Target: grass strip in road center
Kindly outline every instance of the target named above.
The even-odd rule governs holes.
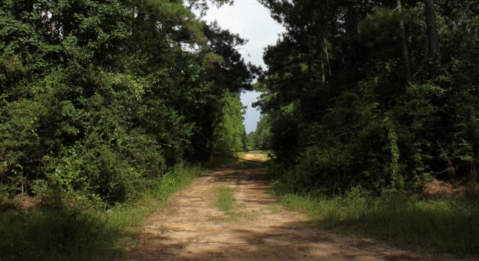
[[[214,198],[213,201],[213,205],[218,209],[226,214],[228,217],[219,219],[215,218],[211,218],[210,221],[236,222],[243,221],[251,221],[255,219],[258,215],[252,215],[248,213],[241,209],[245,205],[237,203],[236,199],[234,196],[234,191],[231,187],[220,186],[222,187],[217,187],[213,189]]]
[[[215,196],[214,202],[213,202],[215,207],[216,207],[221,211],[226,213],[231,211],[238,206],[236,204],[235,202],[236,200],[233,193],[233,189],[228,187],[218,187],[213,190],[213,192]]]

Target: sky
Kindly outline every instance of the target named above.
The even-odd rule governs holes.
[[[268,10],[255,0],[236,0],[233,6],[226,5],[219,8],[219,9],[212,5],[203,19],[209,22],[216,21],[221,28],[226,29],[233,33],[239,34],[243,38],[249,40],[246,45],[239,47],[238,51],[242,54],[246,62],[250,62],[255,65],[260,65],[263,69],[267,69],[262,59],[264,48],[277,42],[278,36],[283,30],[282,26],[272,19]],[[255,130],[260,117],[260,113],[257,109],[252,107],[250,103],[255,102],[260,93],[255,92],[246,92],[241,95],[241,100],[244,106],[248,106],[245,117],[244,123],[247,134]]]

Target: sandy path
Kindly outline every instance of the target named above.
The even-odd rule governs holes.
[[[339,260],[450,260],[445,258],[423,256],[393,248],[370,239],[358,238],[334,234],[314,227],[304,215],[287,211],[278,204],[276,199],[267,194],[268,180],[263,174],[265,170],[259,167],[238,171],[222,168],[211,171],[208,175],[198,179],[186,189],[177,193],[173,203],[163,211],[150,217],[140,237],[140,245],[128,255],[130,261],[150,260],[330,260],[334,261]],[[238,202],[242,204],[241,212],[243,217],[232,221],[228,215],[216,209],[212,203],[212,189],[218,186],[228,186],[234,189],[234,194]]]

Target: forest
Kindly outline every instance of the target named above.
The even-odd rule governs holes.
[[[264,92],[256,105],[265,115],[259,124],[261,132],[266,134],[255,143],[271,144],[278,157],[279,165],[269,170],[271,175],[292,186],[295,192],[320,191],[328,196],[342,194],[356,186],[379,195],[385,191],[412,191],[422,182],[435,178],[466,183],[473,187],[477,182],[479,157],[478,129],[479,31],[479,6],[476,1],[427,0],[423,1],[396,0],[392,1],[322,1],[304,0],[300,1],[260,0],[262,4],[270,9],[274,18],[287,30],[274,46],[265,49],[264,60],[268,67],[255,85],[255,89]]]
[[[0,96],[0,192],[2,205],[7,206],[9,201],[19,195],[35,196],[45,204],[59,206],[109,207],[136,197],[142,189],[151,185],[151,180],[162,176],[168,169],[184,162],[199,162],[209,158],[213,149],[230,150],[243,148],[246,136],[242,122],[243,107],[239,99],[240,91],[252,89],[254,66],[246,64],[235,48],[246,41],[213,23],[208,25],[194,16],[192,9],[206,10],[206,1],[125,1],[121,0],[89,1],[7,0],[0,3]],[[228,1],[216,1],[220,5]]]
[[[85,233],[86,225],[98,234],[106,213],[143,200],[147,194],[162,198],[177,184],[185,182],[181,173],[200,172],[195,166],[210,161],[215,151],[234,151],[252,149],[272,149],[275,159],[269,163],[266,171],[273,181],[294,194],[331,197],[365,194],[371,197],[401,193],[417,194],[430,180],[442,180],[477,191],[479,170],[479,6],[476,0],[320,0],[258,0],[285,29],[277,42],[264,50],[265,69],[246,62],[237,49],[248,41],[214,23],[207,23],[201,19],[210,5],[232,4],[231,0],[4,0],[0,4],[0,212],[0,235],[6,236],[0,242],[0,249],[6,260],[36,260],[31,256],[23,256],[22,252],[34,238],[36,226],[28,227],[27,220],[37,220],[38,227],[52,225],[51,240],[54,244],[75,233]],[[263,93],[254,106],[263,113],[256,131],[247,134],[243,125],[244,107],[240,100],[241,92],[254,90]],[[35,252],[46,260],[64,260],[73,245],[78,260],[86,260],[86,250],[72,241],[70,247],[62,244],[47,258],[43,252]],[[26,202],[42,208],[44,212],[14,216],[7,213],[21,211]],[[14,235],[5,231],[17,225],[20,232]],[[477,253],[476,243],[472,243],[466,253]],[[469,198],[476,199],[478,192]]]

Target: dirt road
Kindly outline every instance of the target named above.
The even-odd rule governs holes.
[[[140,237],[140,245],[130,253],[128,258],[132,261],[155,260],[297,260],[370,260],[450,260],[445,258],[422,256],[390,247],[382,243],[369,239],[338,235],[316,228],[304,215],[287,211],[278,204],[276,199],[267,194],[269,183],[262,168],[254,167],[245,170],[237,171],[226,168],[219,168],[198,179],[186,189],[177,193],[172,204],[161,212],[150,217]],[[214,207],[212,202],[214,197],[213,189],[220,186],[232,188],[239,207],[235,214],[224,213]]]

